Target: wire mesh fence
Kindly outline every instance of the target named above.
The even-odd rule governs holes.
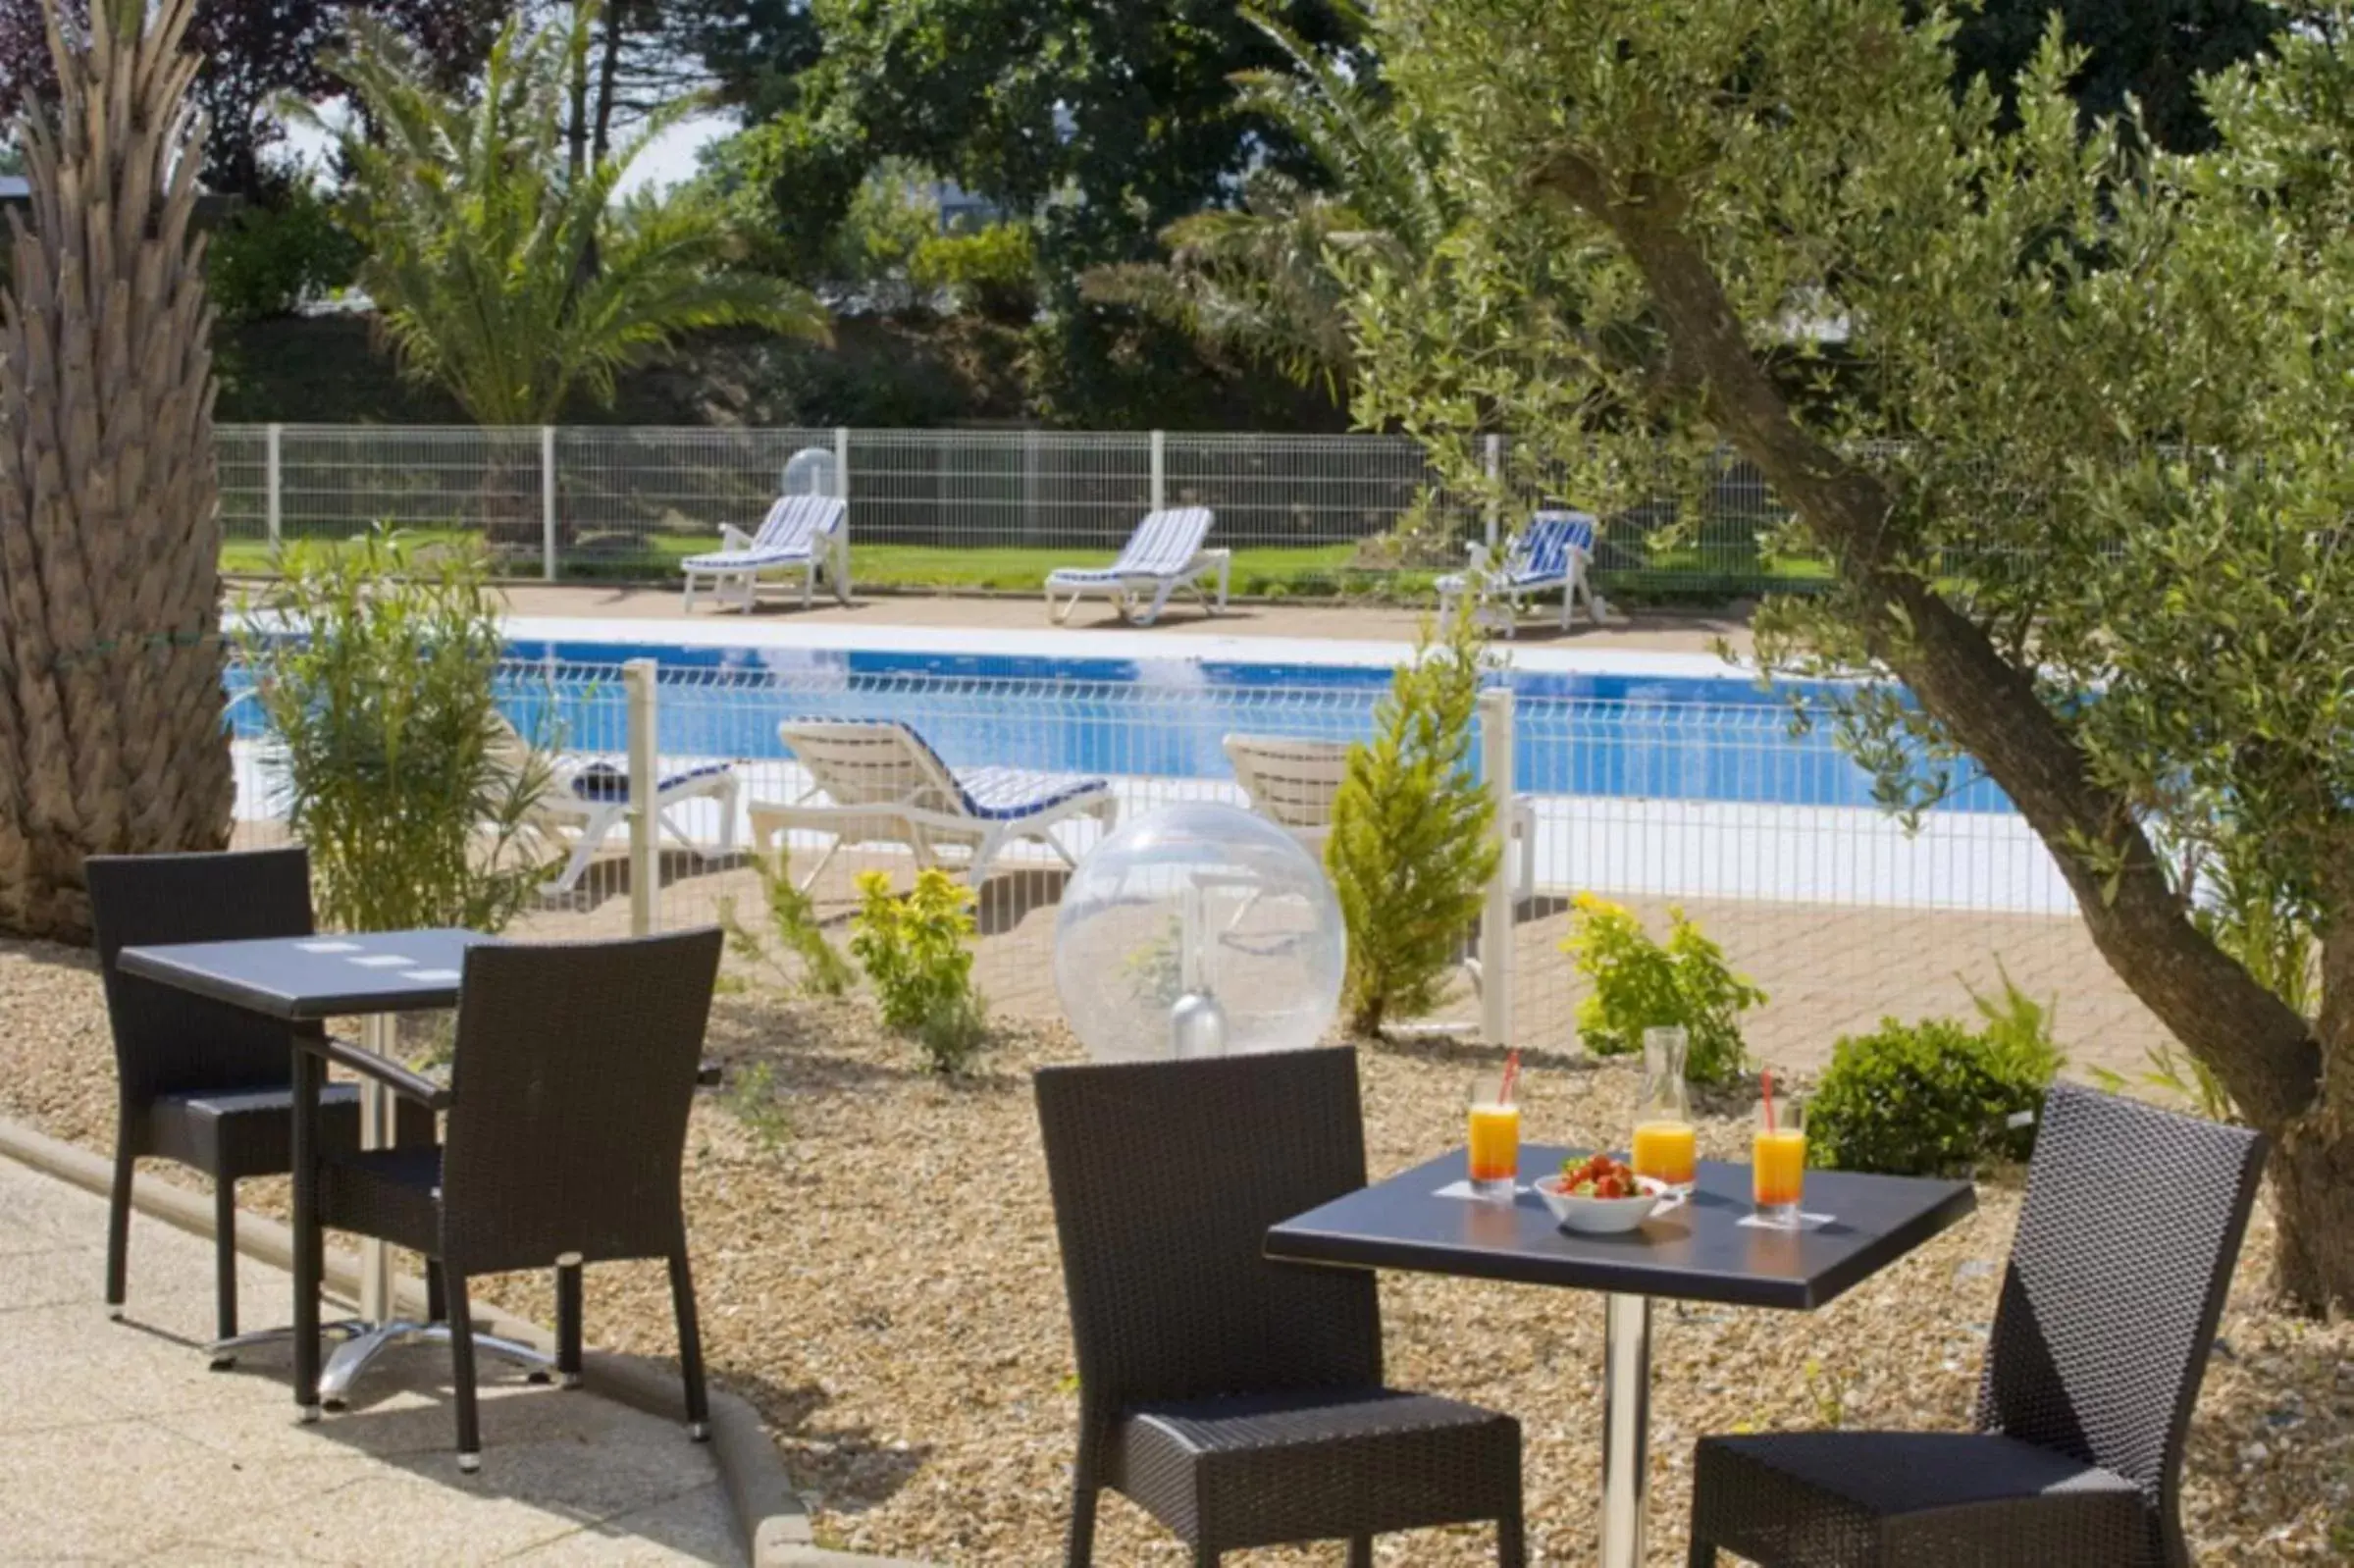
[[[978,897],[977,979],[997,1010],[1016,1018],[1054,1019],[1051,944],[1065,870],[1115,823],[1179,801],[1250,805],[1226,750],[1232,735],[1346,742],[1371,737],[1384,685],[1377,670],[1341,684],[1216,685],[1202,680],[1065,680],[855,671],[843,663],[773,669],[648,669],[649,705],[633,706],[623,667],[549,659],[513,662],[501,676],[502,706],[520,732],[549,737],[561,758],[548,820],[551,881],[526,934],[570,938],[728,920],[757,932],[766,923],[762,866],[807,885],[825,931],[842,940],[865,870],[907,886],[921,843],[949,865],[1043,802],[997,849]],[[1583,894],[1626,905],[1664,940],[1673,910],[1690,916],[1770,998],[1745,1024],[1752,1050],[1769,1062],[1818,1062],[1836,1036],[1868,1028],[1882,1017],[1962,1016],[2009,980],[2040,998],[2065,997],[2063,1035],[2128,1066],[2166,1035],[2098,958],[2052,857],[1990,783],[1967,782],[1910,832],[1871,805],[1870,780],[1820,732],[1794,733],[1780,708],[1733,682],[1721,701],[1604,701],[1524,678],[1512,707],[1513,789],[1532,824],[1530,885],[1516,892],[1508,952],[1479,953],[1478,983],[1509,986],[1515,1044],[1571,1050],[1587,986],[1568,951]],[[924,836],[873,819],[844,824],[839,781],[822,778],[785,732],[809,724],[860,724],[904,756],[911,777],[933,765],[949,780]],[[241,845],[283,840],[285,808],[256,704],[234,704]],[[627,819],[634,740],[659,806],[657,838],[635,858]],[[1473,1029],[1483,1014],[1471,965],[1425,1024]]]
[[[833,481],[849,498],[853,579],[874,587],[1034,587],[1049,566],[1106,563],[1154,505],[1208,505],[1217,515],[1211,543],[1238,550],[1238,591],[1323,594],[1409,581],[1460,564],[1465,542],[1491,542],[1540,504],[1577,501],[1528,482],[1501,510],[1445,487],[1422,446],[1405,437],[954,430],[227,426],[218,429],[223,512],[235,565],[260,570],[271,542],[352,536],[377,523],[484,536],[519,576],[664,580],[686,555],[718,548],[722,526],[756,529],[797,453],[833,453]],[[1823,576],[1819,563],[1776,553],[1770,540],[1787,515],[1750,465],[1728,457],[1715,461],[1706,481],[1604,517],[1596,558],[1606,584],[1730,593],[1806,587]],[[1499,437],[1492,449],[1500,474],[1512,444]]]

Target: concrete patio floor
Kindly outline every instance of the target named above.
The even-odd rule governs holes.
[[[380,1564],[524,1562],[606,1566],[743,1562],[714,1460],[673,1424],[587,1394],[523,1385],[486,1364],[483,1471],[464,1478],[453,1461],[446,1349],[417,1346],[381,1361],[348,1411],[307,1428],[295,1422],[284,1346],[249,1354],[231,1372],[210,1373],[200,1343],[212,1331],[211,1244],[139,1215],[132,1220],[127,1317],[111,1323],[102,1308],[105,1204],[97,1197],[0,1158],[0,1563]],[[289,1276],[243,1259],[239,1302],[249,1328],[288,1316]]]

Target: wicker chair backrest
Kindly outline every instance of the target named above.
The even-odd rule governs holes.
[[[1054,1068],[1037,1072],[1036,1088],[1083,1399],[1107,1411],[1148,1400],[1189,1399],[1305,1387],[1377,1385],[1381,1380],[1381,1333],[1375,1281],[1368,1272],[1281,1264],[1263,1257],[1265,1233],[1272,1225],[1364,1185],[1365,1160],[1355,1055],[1347,1049],[1324,1048],[1228,1059]]]
[[[560,945],[485,945],[468,950],[461,989],[443,1167],[444,1237],[452,1266],[469,1273],[549,1266],[569,1252],[590,1260],[666,1256],[681,1243],[680,1186],[684,1142],[722,942],[718,928],[643,938]]]
[[[2189,1421],[2261,1174],[2266,1140],[2252,1131],[2180,1116],[2107,1093],[2062,1084],[2046,1099],[2021,1213],[1997,1310],[1978,1404],[1978,1426],[2098,1464],[2139,1485],[2172,1529],[2173,1494]]]
[[[307,853],[300,847],[252,852],[90,857],[85,873],[124,1105],[134,1110],[164,1096],[284,1087],[291,1082],[289,1032],[296,1026],[118,970],[115,958],[126,947],[303,936],[314,932]]]

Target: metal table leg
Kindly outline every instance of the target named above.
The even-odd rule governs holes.
[[[392,1281],[391,1244],[376,1238],[363,1238],[360,1249],[359,1317],[369,1324],[385,1324],[392,1318]],[[380,1082],[363,1077],[360,1083],[360,1143],[364,1150],[382,1149],[392,1145],[394,1108],[392,1092]],[[372,1015],[362,1019],[361,1047],[380,1058],[391,1060],[396,1053],[396,1018],[392,1015]]]
[[[375,1238],[363,1238],[360,1245],[361,1270],[358,1330],[337,1346],[324,1367],[319,1385],[321,1404],[334,1408],[346,1402],[350,1385],[376,1356],[388,1349],[408,1344],[448,1341],[447,1328],[394,1318],[392,1244]],[[360,1083],[360,1130],[362,1148],[384,1148],[392,1142],[394,1121],[392,1092],[369,1079]],[[525,1368],[536,1381],[547,1381],[554,1359],[527,1345],[478,1333],[473,1339],[478,1352],[495,1356]],[[363,1019],[361,1044],[379,1057],[392,1057],[396,1043],[396,1019],[391,1015],[375,1015]]]
[[[1605,1299],[1602,1496],[1599,1568],[1642,1568],[1648,1501],[1648,1442],[1651,1301],[1648,1296],[1611,1293]]]

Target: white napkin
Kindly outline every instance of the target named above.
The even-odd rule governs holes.
[[[1770,1220],[1762,1216],[1752,1214],[1737,1222],[1740,1227],[1774,1230],[1818,1228],[1834,1222],[1837,1216],[1825,1214],[1802,1213],[1795,1224]]]
[[[1458,1179],[1435,1190],[1433,1195],[1438,1197],[1479,1201],[1496,1201],[1485,1194],[1475,1191],[1468,1179]],[[1533,1190],[1529,1186],[1515,1182],[1514,1196]]]

